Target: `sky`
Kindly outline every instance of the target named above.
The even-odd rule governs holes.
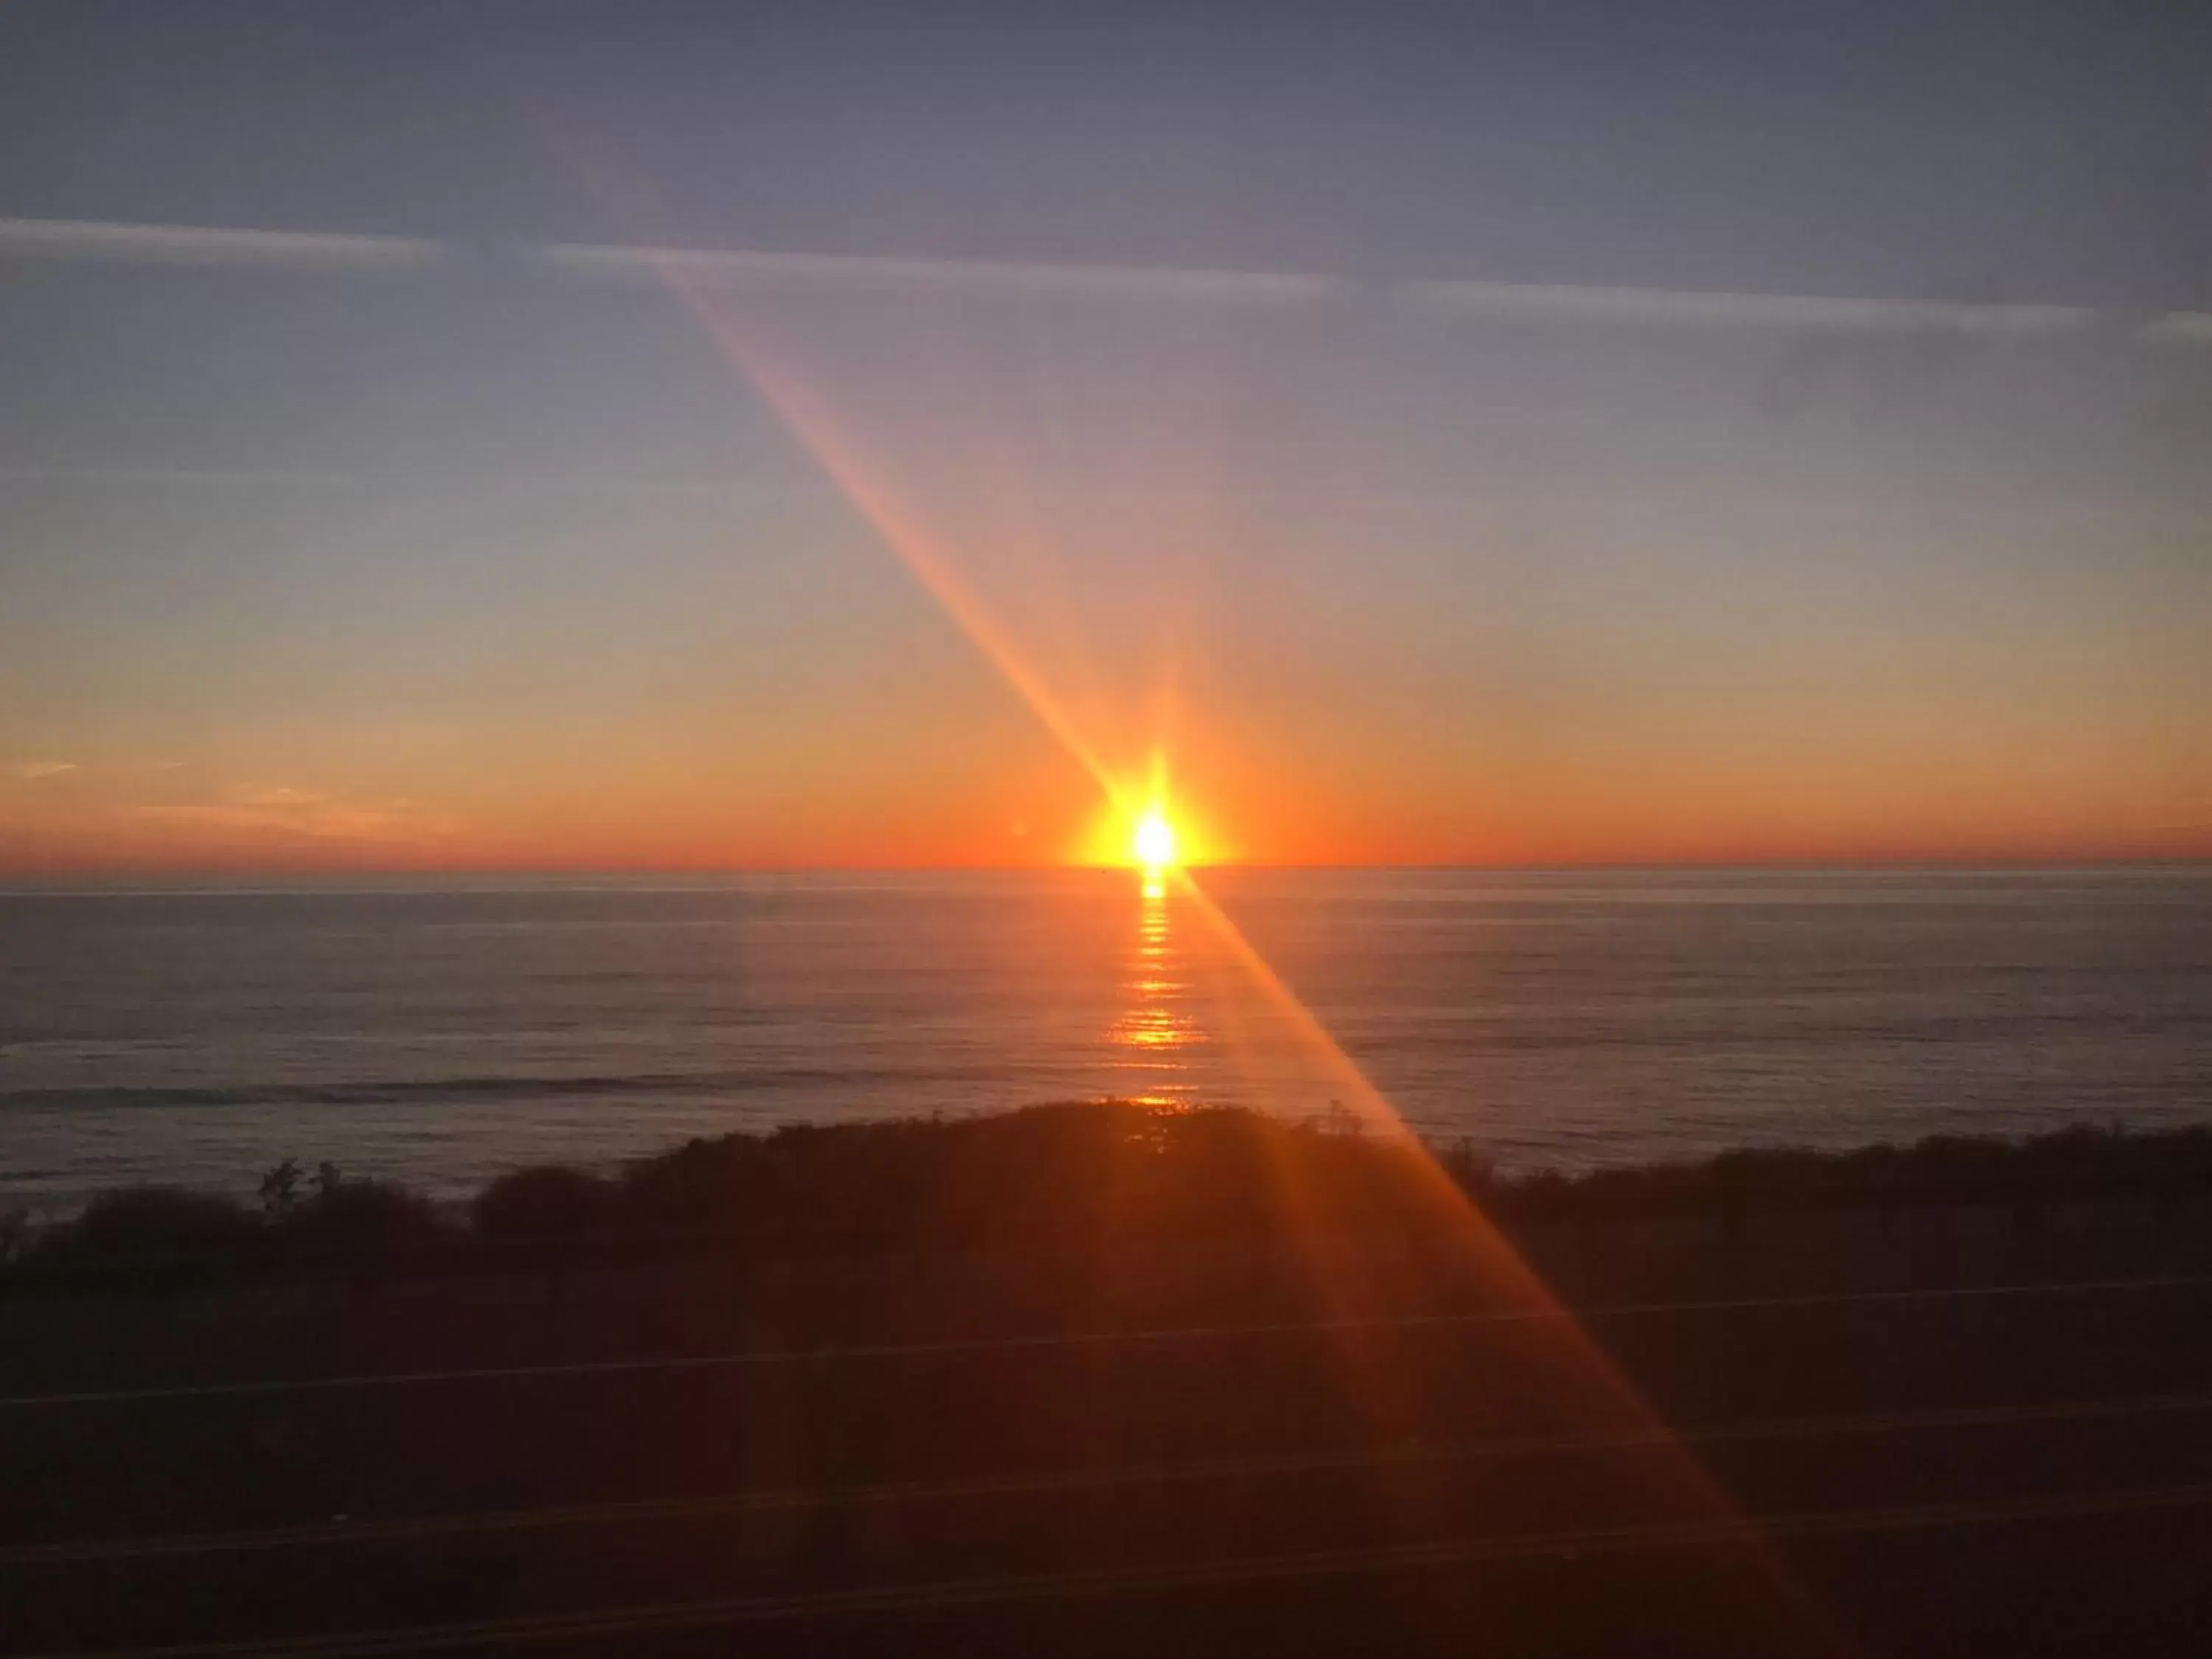
[[[1327,14],[1301,9],[109,4],[15,4],[0,20],[0,874],[1057,864],[1116,848],[1109,791],[1146,792],[1158,766],[1194,856],[1293,864],[2134,859],[2212,855],[2212,15],[2195,8],[1570,6]]]

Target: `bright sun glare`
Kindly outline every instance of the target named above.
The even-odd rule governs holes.
[[[1176,835],[1171,824],[1158,809],[1152,809],[1139,818],[1134,826],[1133,844],[1137,860],[1147,869],[1156,872],[1173,864],[1176,857]]]

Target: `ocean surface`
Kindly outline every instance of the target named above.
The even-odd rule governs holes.
[[[1743,1144],[1851,1145],[1950,1131],[2017,1133],[2080,1121],[2160,1125],[2212,1121],[2212,870],[2126,869],[2029,872],[1489,872],[1405,870],[1206,872],[1206,903],[1116,872],[821,875],[0,894],[0,1201],[55,1212],[112,1185],[160,1179],[246,1192],[260,1171],[288,1155],[457,1194],[493,1172],[533,1160],[612,1161],[696,1134],[890,1115],[949,1114],[1113,1094],[1319,1115],[1346,1094],[1300,1003],[1416,1130],[1480,1144],[1507,1164],[1574,1166],[1691,1156]],[[1278,976],[1272,988],[1223,920]]]

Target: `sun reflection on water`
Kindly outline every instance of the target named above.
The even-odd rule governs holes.
[[[1176,941],[1171,901],[1163,879],[1149,872],[1143,882],[1135,942],[1121,985],[1123,1010],[1109,1031],[1115,1071],[1126,1074],[1129,1086],[1123,1092],[1133,1097],[1171,1102],[1185,1100],[1193,1091],[1188,1057],[1182,1052],[1208,1040],[1188,1010],[1192,993],[1186,956]]]

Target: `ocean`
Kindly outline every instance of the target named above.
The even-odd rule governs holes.
[[[1207,896],[1280,981],[1272,994],[1205,903],[1113,871],[327,883],[253,889],[0,892],[0,1202],[54,1213],[107,1187],[158,1180],[246,1193],[262,1170],[289,1156],[456,1195],[499,1170],[544,1160],[609,1163],[698,1134],[896,1115],[953,1114],[1109,1095],[1323,1115],[1346,1095],[1294,997],[1419,1133],[1478,1145],[1505,1165],[1574,1167],[1696,1156],[1740,1145],[1850,1146],[1945,1132],[2025,1133],[2077,1122],[2161,1126],[2212,1121],[2212,870],[2125,868],[2028,871],[1682,872],[1224,871],[1200,874]]]

